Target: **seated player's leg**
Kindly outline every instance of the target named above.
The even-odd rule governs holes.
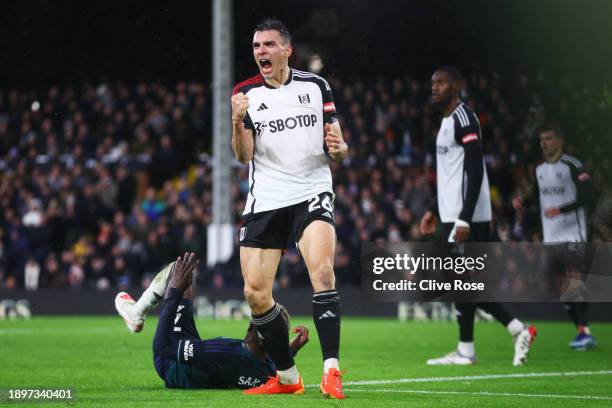
[[[341,307],[339,295],[335,287],[334,265],[336,242],[336,235],[333,220],[330,195],[321,193],[319,200],[327,203],[319,208],[315,205],[310,204],[301,208],[296,208],[296,219],[302,222],[295,236],[299,237],[298,246],[306,264],[314,291],[313,298],[313,318],[317,331],[321,346],[324,363],[323,372],[323,377],[320,388],[324,396],[339,399],[344,398],[339,367],[339,357],[341,314]],[[309,209],[308,213],[297,213],[305,209]]]
[[[119,313],[124,319],[128,328],[132,332],[138,332],[142,331],[147,313],[161,302],[165,293],[169,276],[174,265],[174,261],[166,266],[156,275],[151,283],[138,300],[136,302],[127,292],[122,292],[118,293],[115,299],[115,307]]]
[[[120,316],[123,318],[129,331],[135,333],[141,332],[144,326],[144,319],[139,317],[135,317],[133,313],[133,309],[136,302],[127,292],[122,291],[117,294],[115,298],[115,307]]]
[[[272,290],[274,279],[282,253],[281,249],[267,249],[242,246],[240,250],[241,267],[245,284],[244,289],[245,297],[252,310],[252,320],[256,327],[259,334],[263,337],[262,342],[277,368],[277,377],[261,386],[244,391],[248,394],[296,393],[303,393],[304,389],[301,379],[295,365],[289,343],[289,328],[280,313],[280,309],[273,299]]]

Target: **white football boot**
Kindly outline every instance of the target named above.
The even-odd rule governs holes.
[[[133,298],[126,292],[119,292],[115,299],[115,305],[116,309],[125,322],[129,331],[135,333],[142,332],[144,325],[144,316],[137,316],[132,313],[132,309],[135,302]]]
[[[513,361],[513,366],[518,366],[522,365],[527,361],[527,357],[530,349],[537,335],[537,331],[534,326],[530,326],[525,328],[515,337],[514,342],[514,349],[515,351]]]
[[[428,359],[426,363],[429,365],[471,365],[476,364],[476,356],[468,357],[463,355],[457,350],[455,350],[442,357],[433,359]]]

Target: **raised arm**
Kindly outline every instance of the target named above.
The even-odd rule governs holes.
[[[236,159],[243,164],[247,164],[253,157],[254,147],[254,139],[253,130],[245,126],[245,122],[248,125],[250,121],[247,111],[249,104],[249,99],[244,93],[238,92],[231,97],[232,113],[232,146]]]

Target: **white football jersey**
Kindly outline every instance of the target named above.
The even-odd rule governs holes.
[[[588,175],[584,172],[581,162],[575,158],[564,153],[556,163],[544,162],[536,167],[536,179],[539,192],[540,213],[543,231],[543,239],[545,243],[586,242],[587,238],[587,224],[585,208],[580,207],[568,212],[564,212],[553,218],[546,217],[543,212],[550,208],[560,208],[578,201],[578,192],[577,183],[588,181]]]
[[[466,200],[467,184],[467,179],[464,166],[465,151],[464,146],[473,143],[481,143],[481,133],[479,121],[474,113],[467,105],[460,103],[454,111],[448,116],[443,118],[436,140],[436,148],[437,152],[436,159],[438,207],[440,219],[444,223],[453,223],[458,219]],[[491,204],[488,178],[485,165],[483,160],[482,164],[484,171],[479,193],[471,220],[462,220],[469,223],[474,222],[485,222],[491,220]]]
[[[290,206],[307,200],[323,192],[333,193],[332,178],[324,141],[324,124],[333,122],[337,119],[330,86],[323,78],[311,73],[291,69],[288,81],[278,88],[271,87],[258,75],[236,85],[233,93],[243,92],[249,99],[249,106],[244,121],[245,127],[252,130],[254,135],[254,155],[249,164],[249,193],[243,214],[256,213]]]

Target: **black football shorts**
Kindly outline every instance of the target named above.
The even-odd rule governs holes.
[[[324,192],[306,201],[290,206],[263,212],[246,214],[242,220],[242,226],[239,231],[239,246],[272,249],[285,249],[293,245],[297,247],[297,243],[306,227],[315,220],[322,220],[335,227],[334,210],[334,195],[329,192]]]

